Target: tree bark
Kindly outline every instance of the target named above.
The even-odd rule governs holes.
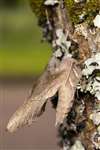
[[[70,149],[72,150],[77,149],[84,149],[91,150],[100,148],[100,143],[99,139],[100,133],[100,114],[98,113],[97,112],[100,112],[100,104],[99,97],[96,97],[95,94],[90,91],[90,88],[88,91],[86,88],[90,82],[94,83],[95,78],[91,78],[86,79],[83,74],[79,84],[81,87],[77,88],[75,95],[74,102],[71,109],[63,122],[59,127],[58,129],[60,142],[59,143],[61,147],[65,150]],[[100,32],[99,27],[96,28],[95,26],[91,28],[91,25],[84,20],[83,19],[82,23],[72,25],[72,24],[68,8],[65,4],[65,1],[61,0],[60,0],[58,4],[53,5],[51,4],[45,5],[46,15],[47,21],[48,21],[50,26],[51,26],[50,30],[49,30],[53,36],[51,37],[51,41],[54,55],[58,50],[59,45],[56,41],[56,37],[57,37],[56,33],[57,29],[61,29],[62,30],[65,37],[66,37],[66,41],[70,41],[71,43],[69,50],[67,54],[71,54],[73,58],[77,60],[83,72],[84,65],[86,65],[86,61],[91,59],[92,57],[93,59],[95,55],[99,55],[100,49],[100,38],[98,38],[98,33],[100,36]],[[61,45],[60,46],[60,52],[55,55],[60,58],[64,56],[66,52],[65,51]],[[53,103],[55,108],[57,108],[58,96],[56,98],[52,100]],[[94,120],[89,116],[95,116],[97,114],[97,119],[99,123],[96,124]],[[81,4],[80,0],[78,4],[74,3],[80,7],[82,6],[80,5],[86,5],[84,4],[89,2],[82,2]],[[95,9],[95,10],[100,8],[100,2],[97,3],[99,4]],[[100,83],[98,83],[99,88],[98,89],[100,94]],[[91,16],[91,21],[93,24],[93,18]],[[99,73],[100,71],[100,66],[97,72]],[[95,58],[92,62],[94,63],[95,62]],[[94,67],[94,70],[96,70],[96,67]],[[91,6],[90,10],[91,8],[92,10],[92,4]],[[98,14],[96,12],[95,16]],[[93,72],[91,74],[93,77]],[[95,77],[98,75],[96,73]],[[85,87],[83,91],[83,86]],[[95,112],[97,113],[95,114],[93,113]],[[94,31],[94,36],[93,34]],[[95,40],[98,39],[97,41]],[[56,102],[56,107],[55,105]]]

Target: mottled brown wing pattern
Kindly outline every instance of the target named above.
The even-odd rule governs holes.
[[[65,58],[61,60],[63,61],[54,61],[54,58],[51,58],[50,62],[47,67],[46,69],[37,82],[37,83],[34,90],[33,89],[33,93],[30,98],[26,101],[24,103],[14,114],[9,121],[7,126],[7,130],[11,132],[16,131],[18,127],[19,128],[27,124],[30,125],[36,118],[42,114],[46,103],[48,99],[49,99],[55,95],[58,90],[59,96],[59,100],[57,108],[56,123],[61,123],[68,112],[72,102],[74,96],[75,88],[78,78],[76,77],[76,73],[77,71],[74,66],[75,62],[73,59]],[[57,59],[56,57],[55,59]]]
[[[71,107],[73,103],[75,91],[76,90],[76,86],[81,76],[80,70],[77,66],[75,61],[73,60],[75,59],[67,59],[68,63],[67,65],[69,66],[69,70],[68,68],[65,72],[65,81],[63,85],[61,86],[60,87],[58,91],[58,97],[59,97],[56,113],[56,125],[58,125],[62,123],[63,123],[65,117],[67,117],[68,111],[69,113]]]
[[[57,71],[55,76],[55,74],[51,75],[52,74],[51,69],[52,68],[48,69],[49,64],[46,69],[39,79],[38,80],[34,90],[30,98],[26,101],[24,103],[13,115],[9,121],[7,126],[7,130],[11,132],[13,132],[17,130],[17,128],[19,128],[27,124],[31,124],[35,118],[41,114],[42,113],[42,109],[44,105],[50,97],[52,97],[57,91],[60,86],[61,82],[62,79],[63,81],[63,74],[58,71],[58,73]],[[52,61],[49,62],[52,63]],[[52,66],[53,68],[53,65]]]

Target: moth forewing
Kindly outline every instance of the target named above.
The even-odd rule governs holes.
[[[30,124],[30,123],[32,119],[32,111],[33,107],[32,102],[31,100],[26,101],[28,102],[24,102],[24,104],[17,109],[17,110],[12,116],[9,121],[7,126],[7,130],[10,132],[14,132],[15,131],[19,128],[25,125],[26,124]],[[38,103],[37,102],[37,100],[36,102],[34,98],[34,103]],[[37,104],[33,104],[35,105]]]
[[[59,96],[59,100],[57,108],[57,117],[56,122],[62,122],[70,107],[73,99],[74,91],[73,85],[76,86],[76,80],[77,78],[73,70],[74,68],[77,73],[77,68],[76,70],[74,66],[73,68],[74,59],[69,58],[65,57],[67,58],[64,58],[59,62],[56,57],[55,60],[51,58],[50,62],[43,74],[40,77],[36,84],[32,94],[31,95],[28,100],[24,102],[24,103],[14,114],[9,121],[7,126],[7,130],[11,132],[16,131],[18,127],[19,128],[27,124],[29,125],[44,111],[44,107],[48,99],[49,99],[54,96],[57,92],[58,90]],[[49,67],[51,66],[52,68]]]
[[[56,119],[56,125],[58,125],[62,123],[63,123],[65,117],[67,117],[67,115],[72,105],[73,100],[74,96],[74,92],[69,82],[68,83],[61,86],[58,92],[59,96],[58,105],[57,104]]]
[[[73,104],[74,96],[77,84],[81,76],[81,74],[80,70],[77,66],[75,61],[73,60],[75,59],[69,59],[65,61],[69,61],[70,62],[65,64],[69,64],[69,67],[70,68],[66,69],[65,77],[65,81],[63,85],[59,88],[58,94],[59,98],[56,112],[56,125],[58,125],[62,123],[63,123],[63,122],[65,118],[66,116],[67,118],[68,112],[69,112],[72,105]]]
[[[52,77],[48,72],[47,69],[39,79],[36,86],[35,87],[34,91],[33,89],[33,94],[31,94],[31,97],[26,101],[24,103],[14,114],[9,121],[7,127],[7,129],[9,132],[13,132],[17,130],[17,128],[19,128],[27,124],[31,124],[34,120],[37,117],[42,113],[42,109],[44,105],[50,97],[54,96],[58,90],[58,89],[64,80],[63,77],[64,79],[64,74],[59,72],[60,73],[55,75],[57,76],[53,75]]]

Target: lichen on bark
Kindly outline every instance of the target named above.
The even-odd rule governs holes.
[[[100,64],[99,63],[99,61],[95,62],[95,56],[99,56],[100,48],[100,39],[99,37],[100,33],[100,29],[95,26],[97,19],[96,21],[94,20],[99,13],[100,9],[100,0],[80,0],[76,2],[75,0],[65,0],[65,7],[67,11],[64,12],[68,14],[66,14],[69,21],[67,22],[64,20],[67,26],[68,22],[71,26],[69,27],[68,25],[67,30],[69,29],[70,31],[70,27],[74,29],[74,31],[68,33],[69,39],[71,43],[69,50],[67,52],[67,56],[69,52],[73,58],[74,58],[79,61],[80,64],[82,68],[82,71],[83,75],[81,80],[77,88],[75,96],[74,103],[68,115],[65,119],[63,123],[63,124],[60,125],[58,130],[59,136],[60,141],[59,142],[60,146],[63,147],[63,150],[69,150],[81,148],[78,150],[82,149],[91,150],[100,148],[99,141],[100,132],[98,132],[99,127],[100,123],[99,121],[100,117],[100,107],[99,94],[98,94],[100,91],[99,87],[100,85],[99,81],[100,75],[99,77],[100,68],[97,70],[94,64],[95,63]],[[33,3],[34,7],[32,7],[34,13],[38,16],[39,22],[41,21],[40,25],[40,27],[43,23],[44,25],[48,18],[52,26],[52,23],[53,13],[55,14],[57,9],[56,8],[58,7],[54,7],[54,9],[43,6],[43,1],[36,2],[33,0],[31,0],[31,4]],[[54,108],[57,108],[58,97],[56,94],[56,97],[52,100]],[[88,69],[84,68],[87,61],[91,61],[91,64],[93,64],[93,68],[89,63]],[[61,56],[62,54],[61,50],[54,49],[56,50],[55,56],[56,55]],[[91,75],[85,77],[84,72],[87,74],[91,68],[94,69],[91,73]],[[48,10],[48,17],[46,15],[45,10]],[[53,25],[54,30],[53,28],[52,33],[56,30]],[[95,86],[95,79],[96,81],[96,86],[92,87],[94,83]],[[63,29],[61,30],[65,30],[63,25],[63,27],[59,27]],[[61,45],[64,42],[61,42],[62,38],[60,38]],[[59,22],[58,18],[54,19]],[[95,77],[93,71],[96,72]],[[38,3],[36,8],[35,5],[36,3]],[[91,85],[90,89],[89,90],[89,85]],[[66,37],[66,32],[64,32],[64,33]],[[41,19],[41,15],[43,20],[42,21]],[[64,19],[61,15],[60,17]],[[59,41],[59,38],[56,40]],[[43,9],[43,13],[42,15],[42,11]],[[64,44],[67,42],[66,40]],[[60,36],[62,35],[61,33]],[[53,38],[52,36],[51,39]]]
[[[91,26],[92,22],[91,21],[96,15],[99,11],[100,9],[100,0],[87,0],[89,1],[85,0],[87,1],[83,0],[82,4],[80,1],[80,3],[76,3],[75,0],[65,0],[65,3],[67,8],[69,12],[70,17],[73,24],[76,24],[84,21],[84,20],[88,22]],[[43,21],[45,17],[45,8],[43,4],[44,2],[44,0],[37,0],[39,1],[34,0],[30,0],[30,3],[33,11],[40,19],[42,16]],[[83,17],[81,20],[80,17],[83,13]]]
[[[51,24],[55,22],[56,26],[57,27],[62,29],[64,32],[63,41],[66,36],[65,27],[68,31],[69,41],[71,42],[69,50],[67,52],[67,56],[69,52],[73,58],[74,58],[79,61],[80,64],[82,68],[82,78],[77,88],[75,96],[74,103],[68,115],[60,126],[58,131],[60,139],[60,146],[65,150],[79,149],[84,149],[91,150],[100,148],[99,141],[100,132],[98,132],[98,130],[100,123],[99,121],[100,117],[100,101],[98,101],[99,97],[100,90],[99,87],[100,85],[99,80],[100,76],[99,78],[100,67],[97,71],[95,64],[94,66],[94,63],[99,64],[99,60],[95,61],[95,57],[98,56],[99,58],[100,46],[100,39],[99,37],[100,33],[100,29],[95,26],[98,20],[94,20],[99,13],[100,9],[100,0],[81,0],[77,1],[73,0],[65,0],[65,7],[66,11],[64,13],[65,18],[62,16],[59,17],[52,15],[57,13],[57,9],[59,12],[59,8],[56,7],[55,6],[53,10],[52,7],[43,6],[43,1],[36,2],[33,0],[31,0],[31,5],[33,2],[33,5],[38,2],[37,7],[32,7],[34,14],[35,12],[38,17],[39,21],[39,23],[41,19],[42,24],[40,23],[40,26],[45,23],[46,19],[50,19],[49,20]],[[66,45],[67,40],[61,42],[62,38],[60,33],[60,38],[57,39],[56,44],[59,42],[58,45],[61,44],[62,45]],[[59,24],[58,18],[60,18],[65,21],[66,26],[61,26],[57,25]],[[57,95],[52,101],[55,108],[57,107],[58,97]],[[62,53],[60,49],[55,48],[56,52],[55,55],[57,55],[61,58]],[[51,30],[51,33],[55,32],[57,28],[53,26],[53,30]],[[83,71],[87,75],[90,70],[91,72],[88,77],[84,75]],[[90,61],[90,65],[85,68],[86,66],[87,61]],[[48,16],[46,16],[45,10],[48,10]],[[70,32],[70,26],[72,30],[73,28],[73,32]],[[52,36],[50,41],[54,40]],[[66,16],[68,21],[65,20]],[[52,18],[56,18],[53,21]],[[94,77],[94,72],[96,72],[96,73]],[[41,15],[43,20],[42,22],[41,17]],[[42,11],[43,9],[43,13],[42,15]],[[70,24],[69,26],[66,24]],[[46,33],[48,33],[48,29]],[[90,89],[88,88],[90,85]],[[60,12],[59,15],[61,15]],[[57,1],[60,2],[62,1]],[[98,65],[97,68],[99,67]],[[61,25],[61,21],[60,24]]]

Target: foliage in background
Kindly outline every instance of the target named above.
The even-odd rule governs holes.
[[[36,23],[37,21],[28,4],[26,3],[27,4],[22,7],[14,10],[9,9],[4,9],[0,10],[0,76],[30,76],[38,74],[42,71],[45,65],[48,61],[48,59],[50,56],[51,51],[50,53],[49,47],[47,43],[42,43],[41,40],[42,39],[41,32],[39,28]]]

